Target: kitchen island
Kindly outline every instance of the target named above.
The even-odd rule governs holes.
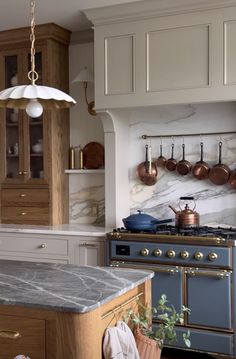
[[[137,299],[146,303],[150,302],[150,281],[153,276],[152,272],[147,271],[115,268],[97,267],[39,263],[0,260],[0,358],[12,359],[19,354],[26,354],[32,359],[102,359],[102,339],[105,328],[114,325],[116,321],[122,318],[122,314],[127,308],[137,306]]]

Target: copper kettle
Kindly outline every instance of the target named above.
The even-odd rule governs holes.
[[[191,227],[195,227],[199,226],[199,222],[200,222],[199,218],[199,214],[195,211],[196,205],[196,201],[195,203],[194,197],[180,197],[179,205],[180,211],[178,211],[170,205],[168,206],[174,211],[175,215],[175,223],[177,227],[182,228]],[[181,207],[181,202],[184,201],[193,201],[194,205],[192,209],[190,208],[188,203],[185,203],[185,207],[183,210]]]

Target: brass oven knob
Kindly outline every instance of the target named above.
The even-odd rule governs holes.
[[[167,253],[167,257],[170,258],[174,258],[175,256],[175,251],[173,250],[168,250]]]
[[[149,254],[149,250],[145,248],[143,248],[142,250],[141,248],[140,254],[143,256],[148,256]]]
[[[213,252],[211,252],[210,254],[209,252],[208,258],[210,261],[214,261],[217,260],[218,256],[217,253]]]
[[[185,250],[180,252],[180,256],[182,259],[186,259],[189,258],[189,252]]]
[[[198,261],[202,260],[203,258],[203,253],[199,251],[198,251],[194,254],[194,258]]]
[[[162,250],[160,249],[156,249],[153,251],[153,255],[157,257],[161,256],[162,254]]]

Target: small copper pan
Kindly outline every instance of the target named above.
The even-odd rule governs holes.
[[[203,162],[203,142],[200,142],[200,153],[201,153],[200,157],[200,161],[196,162],[192,170],[192,173],[195,178],[200,180],[207,179],[209,175],[210,167],[204,160]]]
[[[157,159],[156,161],[156,165],[159,167],[165,167],[167,160],[162,154],[162,144],[160,144],[160,155]]]
[[[236,189],[236,169],[232,171],[229,178],[229,184],[230,184],[232,188]]]
[[[141,181],[145,184],[149,186],[150,186],[154,185],[157,181],[157,169],[155,164],[153,163],[151,158],[148,158],[148,151],[149,147],[147,144],[145,147],[145,162],[140,163],[137,168],[137,174]]]
[[[211,169],[209,173],[209,177],[210,181],[216,185],[222,185],[227,183],[229,179],[230,175],[230,171],[229,167],[224,164],[223,165],[221,161],[222,155],[222,143],[220,140],[219,145],[219,162]]]
[[[177,162],[174,158],[174,143],[172,143],[171,148],[171,158],[169,158],[166,162],[165,166],[168,171],[175,171],[177,163]]]
[[[185,145],[183,142],[182,147],[182,151],[183,155],[182,156],[182,160],[180,160],[177,164],[176,168],[177,172],[181,175],[187,175],[191,170],[192,165],[191,164],[189,161],[185,160]]]

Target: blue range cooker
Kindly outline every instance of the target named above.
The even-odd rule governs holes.
[[[107,234],[106,249],[106,264],[112,266],[150,269],[156,273],[152,281],[152,300],[155,305],[161,294],[166,294],[170,303],[174,304],[176,309],[180,310],[182,304],[191,308],[191,314],[185,317],[184,325],[178,328],[179,335],[189,327],[191,334],[191,350],[220,355],[226,355],[236,359],[236,325],[235,321],[236,315],[236,282],[235,277],[236,255],[236,228],[223,228],[201,227],[189,228],[180,230],[172,226],[161,226],[153,233],[133,233],[121,228]],[[172,346],[184,349],[181,340]],[[152,323],[155,327],[155,317]]]

